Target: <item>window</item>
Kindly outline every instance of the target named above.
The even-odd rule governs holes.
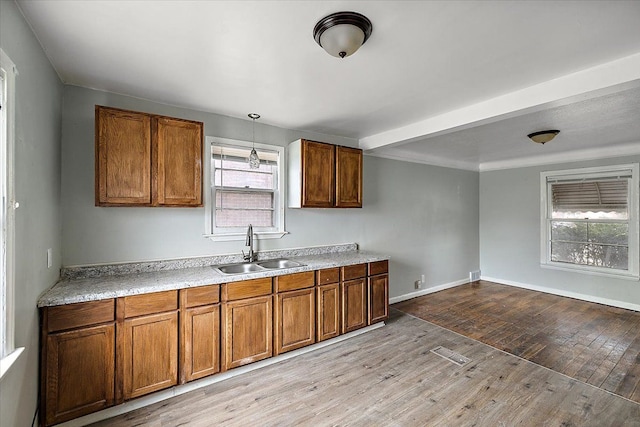
[[[13,185],[14,118],[14,99],[15,77],[17,73],[15,66],[5,53],[0,48],[0,262],[1,266],[0,283],[0,379],[24,349],[15,349],[14,342],[14,281],[13,252],[14,216]]]
[[[541,263],[547,267],[575,270],[598,275],[613,275],[638,279],[638,164],[546,172],[541,173],[542,226]]]
[[[207,235],[215,240],[239,240],[244,238],[248,225],[252,225],[255,234],[260,238],[278,238],[285,234],[284,227],[284,196],[283,192],[284,162],[284,147],[261,144],[254,144],[260,160],[259,169],[250,169],[248,161],[252,146],[252,142],[207,137],[207,147],[210,147],[210,182],[211,190],[208,198],[207,221],[211,232]]]

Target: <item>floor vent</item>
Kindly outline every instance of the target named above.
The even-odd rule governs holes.
[[[481,271],[479,270],[475,270],[477,271],[471,271],[469,274],[470,282],[480,281]]]
[[[472,360],[468,358],[447,348],[439,346],[431,350],[431,352],[436,354],[456,364],[457,365],[462,366],[471,361]]]

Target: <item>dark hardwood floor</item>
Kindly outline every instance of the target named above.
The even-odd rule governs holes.
[[[220,382],[96,424],[100,426],[124,427],[141,426],[165,427],[186,426],[194,427],[225,426],[466,426],[640,426],[640,405],[450,331],[392,309],[391,318],[386,326],[312,352]],[[471,359],[469,363],[459,366],[431,352],[436,346],[444,346]]]
[[[578,380],[640,403],[640,313],[607,306],[484,281],[480,281],[401,302],[392,307],[553,370]]]

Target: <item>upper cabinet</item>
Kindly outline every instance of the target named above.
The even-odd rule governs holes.
[[[202,206],[202,167],[203,123],[105,107],[96,106],[95,114],[96,138],[96,206]]]
[[[288,163],[288,179],[289,200],[288,207],[293,208],[309,207],[320,208],[335,208],[362,207],[362,150],[306,140],[301,139],[289,144]]]

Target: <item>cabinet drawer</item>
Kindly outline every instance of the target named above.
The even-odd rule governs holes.
[[[359,278],[366,277],[367,273],[367,264],[357,264],[353,265],[341,267],[342,271],[342,280],[345,281]]]
[[[315,283],[314,280],[314,274],[313,270],[308,272],[305,272],[290,274],[289,275],[277,276],[274,281],[275,283],[275,292],[279,292],[302,289],[306,288],[313,287]]]
[[[388,260],[384,260],[384,261],[373,262],[369,263],[369,271],[368,276],[372,276],[380,274],[388,273]]]
[[[80,327],[107,322],[115,321],[115,308],[114,299],[103,300],[77,303],[59,306],[46,307],[47,323],[47,330],[50,332]]]
[[[173,291],[159,292],[124,297],[124,306],[125,318],[128,318],[174,310],[178,309],[178,290]]]
[[[320,270],[316,271],[316,279],[317,285],[321,285],[333,283],[338,283],[340,279],[340,267],[335,267],[337,268],[332,268]]]
[[[211,285],[209,286],[205,286],[193,288],[185,289],[181,291],[184,303],[184,307],[188,308],[218,303],[220,300],[220,285]]]
[[[222,301],[230,301],[247,298],[271,294],[272,290],[272,278],[262,278],[260,279],[256,279],[224,284],[222,286]]]

